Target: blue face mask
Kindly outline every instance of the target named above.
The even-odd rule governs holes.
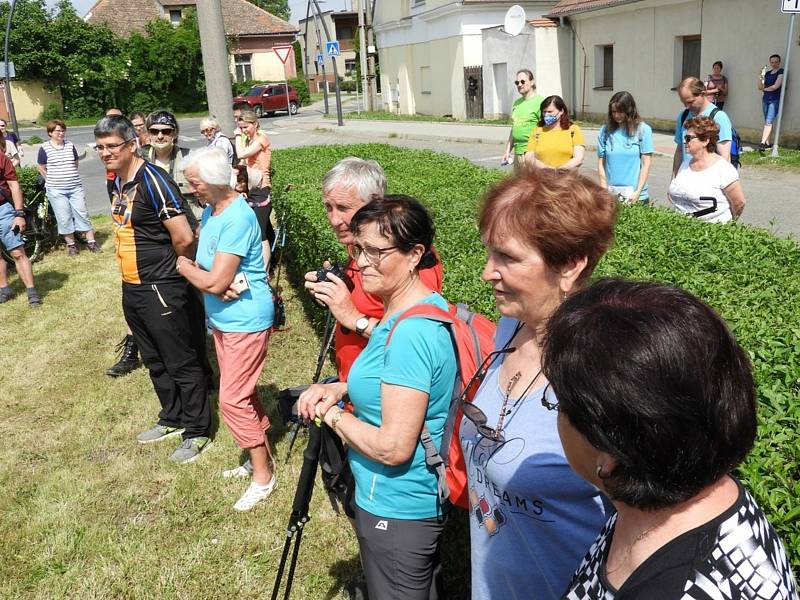
[[[559,119],[559,115],[545,114],[543,118],[543,119],[545,126],[551,126],[555,124]]]

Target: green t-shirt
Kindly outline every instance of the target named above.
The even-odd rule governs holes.
[[[540,105],[544,98],[537,94],[528,99],[521,97],[514,101],[512,112],[512,137],[515,154],[520,155],[524,154],[531,133],[537,125],[540,118]]]

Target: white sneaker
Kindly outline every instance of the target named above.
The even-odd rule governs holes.
[[[252,476],[252,464],[249,458],[245,463],[235,468],[225,470],[221,473],[223,478],[247,478]]]
[[[240,512],[246,512],[252,509],[256,504],[265,499],[271,494],[276,484],[276,477],[273,472],[273,476],[269,483],[265,485],[261,485],[254,482],[250,484],[245,492],[234,505],[233,508]]]

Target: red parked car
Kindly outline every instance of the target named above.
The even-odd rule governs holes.
[[[287,111],[293,115],[296,114],[301,104],[296,90],[291,86],[286,86],[283,84],[259,84],[252,87],[245,95],[234,97],[233,100],[234,104],[238,102],[247,102],[258,117],[265,116],[271,116],[278,111]],[[287,100],[286,87],[288,87],[288,103]]]

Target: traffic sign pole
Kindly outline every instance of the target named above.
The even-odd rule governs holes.
[[[780,132],[785,100],[787,92],[787,86],[791,49],[792,49],[796,15],[800,10],[800,0],[783,0],[782,12],[791,12],[790,20],[787,38],[787,48],[783,67],[784,71],[778,110],[777,120],[773,137],[772,157],[779,157],[778,150]]]
[[[342,106],[341,101],[341,91],[339,82],[338,71],[336,60],[332,60],[335,84],[335,91],[337,103],[337,120],[338,126],[343,126]],[[325,20],[322,18],[318,0],[310,0],[312,1],[318,17],[322,24],[323,30],[328,41],[331,41],[330,33]]]
[[[287,109],[290,118],[292,118],[291,104],[289,94],[288,77],[287,62],[292,53],[292,46],[284,45],[273,46],[273,50],[283,64],[284,76],[284,90],[286,95]]]

